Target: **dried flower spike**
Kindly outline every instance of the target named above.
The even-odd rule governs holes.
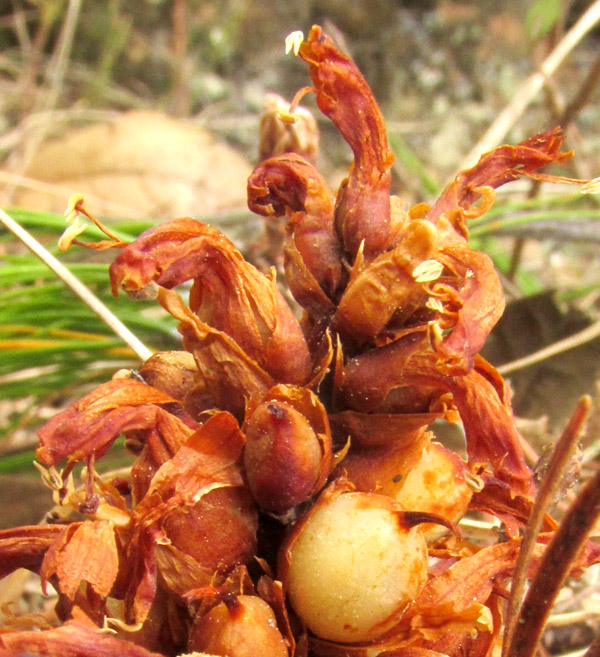
[[[313,90],[319,106],[353,150],[354,162],[336,196],[311,163],[298,153],[269,154],[248,179],[248,205],[279,231],[278,217],[285,217],[284,264],[286,283],[304,313],[299,321],[273,275],[259,272],[220,231],[187,217],[152,227],[131,244],[123,244],[87,212],[79,195],[71,197],[66,217],[76,222],[63,244],[77,243],[79,212],[94,221],[111,238],[90,248],[124,248],[110,268],[112,290],[138,294],[152,285],[159,303],[178,321],[185,351],[154,355],[134,377],[119,376],[92,391],[41,428],[37,459],[50,468],[41,473],[59,505],[60,525],[0,531],[0,575],[28,567],[58,591],[57,628],[38,632],[0,631],[0,652],[61,657],[71,644],[84,657],[154,657],[201,650],[231,657],[262,655],[308,657],[481,657],[498,653],[502,641],[504,581],[514,575],[524,526],[530,523],[537,489],[526,463],[504,380],[478,353],[505,306],[502,287],[489,257],[470,248],[467,222],[491,208],[496,188],[523,175],[540,180],[559,179],[537,171],[545,165],[566,160],[559,129],[549,130],[513,146],[500,146],[452,181],[431,208],[422,203],[409,210],[390,191],[392,156],[376,99],[354,63],[315,25],[306,39],[296,31],[285,45],[307,63],[314,86],[300,89],[287,112],[275,109],[279,123],[298,125],[297,103]],[[548,544],[551,556],[563,550],[562,534],[577,524],[577,552],[559,560],[560,579],[600,562],[600,547],[585,538],[596,513],[572,513],[557,534],[553,518],[539,515],[542,532],[528,554],[528,577],[539,567]],[[493,514],[508,540],[485,546],[458,536],[455,527],[469,511]],[[98,477],[94,466],[121,434],[136,458],[128,476]],[[428,427],[441,417],[463,421],[467,462],[432,440]],[[527,635],[527,656],[534,650],[550,595],[536,614],[536,634]],[[76,462],[85,461],[84,486],[75,488],[71,474]],[[580,498],[598,511],[597,481]],[[192,280],[188,303],[171,288]],[[108,621],[119,636],[106,636]]]

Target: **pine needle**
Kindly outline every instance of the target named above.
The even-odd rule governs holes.
[[[152,351],[145,346],[94,294],[56,258],[26,230],[15,221],[4,211],[0,209],[0,221],[58,276],[66,285],[110,327],[112,331],[128,345],[143,362],[152,355]]]

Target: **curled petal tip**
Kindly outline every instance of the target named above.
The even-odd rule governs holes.
[[[293,49],[294,55],[298,56],[299,51],[300,47],[304,40],[304,36],[302,30],[296,30],[291,33],[286,37],[285,42],[285,53],[289,54]]]

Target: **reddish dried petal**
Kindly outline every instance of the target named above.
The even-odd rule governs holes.
[[[333,309],[330,300],[334,299],[343,276],[341,248],[333,224],[334,201],[326,182],[313,166],[297,155],[288,154],[268,159],[257,167],[248,180],[248,206],[253,211],[266,217],[288,215],[287,238],[284,248],[284,261],[287,282],[294,297],[303,307],[325,314]],[[318,289],[311,284],[314,280]]]
[[[181,322],[178,328],[183,337],[183,343],[186,350],[193,354],[198,368],[197,385],[186,395],[185,406],[194,416],[201,411],[214,408],[230,411],[237,417],[243,417],[247,401],[256,395],[262,395],[275,384],[274,379],[242,350],[236,342],[226,334],[211,328],[203,322],[187,308],[180,296],[174,292],[160,289],[158,295],[159,301],[170,314]],[[289,359],[293,361],[293,354],[286,354]]]
[[[390,198],[391,168],[394,158],[388,145],[383,118],[371,90],[353,61],[339,51],[329,37],[323,33],[319,26],[313,26],[307,38],[300,47],[298,55],[309,64],[309,70],[316,89],[318,106],[323,113],[330,118],[354,152],[354,164],[349,177],[340,190],[336,203],[335,222],[345,249],[354,257],[364,239],[364,252],[368,259],[382,251],[390,244]]]
[[[39,632],[35,631],[19,632],[7,632],[0,634],[0,646],[19,654],[43,657],[163,657],[158,653],[151,652],[131,642],[118,639],[97,629],[92,629],[82,626],[73,620],[56,629]]]
[[[560,127],[539,134],[513,146],[509,145],[501,146],[483,155],[475,166],[458,174],[454,181],[447,186],[438,200],[426,216],[427,220],[437,223],[442,214],[460,210],[467,210],[481,195],[480,188],[485,187],[497,188],[508,182],[518,179],[519,176],[546,166],[553,162],[562,162],[572,156],[572,152],[560,152],[559,150],[564,138],[560,133]],[[466,228],[463,216],[456,216],[455,227],[459,234],[466,236]]]
[[[146,493],[157,470],[174,455],[181,445],[181,440],[173,440],[170,434],[162,434],[154,429],[142,431],[141,441],[145,445],[131,467],[131,491],[134,504],[139,503]],[[128,437],[134,439],[138,438],[137,432],[130,432]]]
[[[417,597],[415,603],[402,619],[401,626],[411,628],[436,626],[454,617],[459,620],[461,615],[468,611],[474,604],[486,604],[492,592],[494,585],[513,574],[521,541],[516,540],[501,543],[481,549],[471,556],[460,559],[444,572],[430,579]],[[552,535],[543,534],[536,545],[528,569],[528,577],[533,576],[541,562],[546,546]],[[575,567],[587,567],[598,560],[598,547],[588,542],[588,547],[580,554]]]
[[[437,624],[468,611],[475,604],[485,604],[491,594],[495,581],[510,576],[514,568],[521,541],[510,541],[481,549],[472,556],[460,559],[446,571],[430,579],[417,597],[414,604],[402,620],[402,624],[413,627],[424,627]],[[543,553],[543,546],[536,546],[536,559]]]
[[[148,531],[135,533],[129,541],[127,559],[128,557],[129,574],[124,584],[125,612],[125,620],[130,623],[138,623],[146,621],[157,596],[158,580],[158,571],[156,555],[153,550],[157,532]]]
[[[496,516],[504,523],[507,536],[513,540],[519,538],[522,529],[528,522],[535,502],[531,495],[516,493],[509,484],[496,477],[492,473],[484,472],[479,475],[484,488],[473,495],[469,509],[476,511],[482,511]],[[543,527],[544,531],[550,531],[556,528],[556,522],[546,514]]]
[[[359,491],[370,492],[375,492],[395,498],[402,487],[406,476],[419,460],[422,452],[429,439],[425,431],[421,430],[410,442],[405,440],[401,434],[398,438],[398,442],[380,446],[358,447],[351,446],[349,453],[336,468],[336,473],[348,479]],[[417,509],[409,509],[405,506],[406,510],[412,511]]]
[[[419,441],[425,429],[436,420],[444,416],[440,413],[389,414],[365,413],[349,410],[328,415],[330,424],[339,442],[343,442],[349,437],[352,444],[367,447],[388,446],[400,443],[404,445]]]
[[[500,318],[504,310],[505,302],[502,287],[491,260],[487,255],[461,246],[449,246],[442,249],[437,257],[442,263],[455,272],[456,282],[449,283],[458,291],[459,306],[454,309],[452,299],[444,300],[444,291],[440,293],[444,310],[439,318],[442,328],[451,330],[436,347],[436,351],[440,357],[439,367],[452,374],[465,373],[472,369],[474,356],[480,351],[492,329]],[[455,313],[455,317],[445,321],[444,313]],[[436,291],[435,283],[432,287],[432,293]]]
[[[99,597],[106,598],[109,594],[118,575],[119,561],[114,526],[108,521],[97,520],[71,524],[60,540],[55,542],[45,556],[40,574],[44,582],[56,574],[61,593],[73,601],[82,581],[88,583]]]
[[[76,403],[57,415],[38,431],[40,442],[36,455],[38,460],[47,465],[53,465],[67,458],[72,462],[84,459],[93,454],[100,458],[121,433],[136,430],[155,429],[160,433],[169,434],[172,440],[183,440],[193,431],[181,420],[160,406],[172,406],[174,410],[179,406],[171,396],[133,379],[115,379],[100,386]],[[187,418],[186,423],[193,424],[191,418]],[[180,416],[185,416],[180,409]]]
[[[238,461],[241,456],[244,443],[244,438],[234,418],[228,413],[223,412],[215,415],[196,431],[168,462],[164,463],[155,476],[147,494],[134,511],[135,515],[146,527],[165,515],[165,511],[193,505],[204,494],[216,488],[224,486],[244,486]]]
[[[329,643],[312,636],[310,641],[311,649],[311,655],[315,654],[315,657],[369,657],[374,654],[374,649],[372,645],[358,645],[354,646],[346,644]],[[399,641],[392,641],[382,644],[378,644],[375,650],[383,650],[377,653],[377,657],[448,657],[448,654],[418,646],[405,645],[399,648]]]
[[[421,393],[421,405],[428,406],[437,394],[449,392],[463,422],[467,439],[467,446],[470,468],[492,464],[496,477],[509,485],[513,494],[519,493],[530,498],[534,492],[532,474],[525,463],[518,434],[514,424],[508,391],[502,379],[493,367],[477,356],[474,369],[464,376],[448,376],[438,369],[436,354],[427,351],[425,340],[410,336],[389,346],[373,350],[350,360],[345,367],[342,392],[349,405],[376,412],[387,405],[398,404],[394,410],[404,412],[407,398],[410,404],[415,404],[417,390]]]
[[[217,230],[200,222],[189,219],[178,219],[150,229],[125,248],[111,266],[110,271],[113,293],[117,295],[119,285],[128,291],[138,291],[152,282],[166,288],[171,288],[188,280],[194,281],[190,296],[190,307],[202,321],[233,339],[245,353],[279,380],[292,383],[303,383],[310,374],[310,356],[300,325],[278,289],[274,277],[268,278],[246,261],[234,245]]]
[[[249,561],[255,553],[257,518],[255,506],[244,484],[239,463],[245,439],[233,417],[223,412],[215,415],[197,430],[169,461],[163,464],[156,473],[146,494],[133,511],[134,532],[127,551],[132,570],[127,597],[128,607],[135,622],[143,621],[149,612],[156,592],[158,571],[169,590],[181,594],[194,586],[208,585],[215,572],[226,573],[239,563]]]
[[[210,255],[212,248],[229,251],[235,259],[243,260],[242,256],[230,241],[216,229],[190,218],[183,218],[170,221],[145,231],[132,243],[127,246],[110,266],[110,276],[113,294],[117,297],[120,286],[127,291],[139,291],[154,281],[164,287],[171,288],[196,277],[201,272],[206,260]]]

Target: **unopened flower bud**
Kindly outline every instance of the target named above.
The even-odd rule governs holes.
[[[261,656],[278,657],[288,657],[288,651],[282,636],[277,627],[275,616],[270,606],[258,596],[240,595],[229,601],[223,602],[214,607],[194,623],[189,640],[188,649],[216,655],[225,655],[229,657],[257,657]]]
[[[271,391],[270,399],[258,405],[250,414],[245,426],[246,442],[244,461],[249,486],[257,503],[267,510],[277,513],[283,513],[314,495],[323,485],[332,465],[331,442],[324,409],[316,397],[308,391],[288,386],[278,386]]]
[[[292,114],[289,110],[290,104],[276,94],[267,94],[259,131],[259,160],[262,161],[272,156],[292,152],[299,154],[312,162],[316,160],[319,144],[319,132],[315,118],[309,110],[302,107],[295,108]]]
[[[197,370],[193,355],[185,351],[169,351],[154,354],[140,368],[139,373],[146,383],[170,395],[181,402],[193,386]]]

